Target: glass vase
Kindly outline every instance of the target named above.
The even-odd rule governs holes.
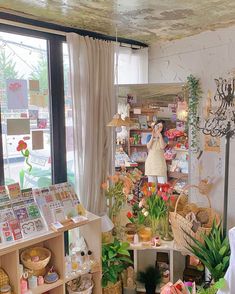
[[[164,218],[164,235],[162,239],[166,241],[172,241],[173,239],[173,238],[169,231],[169,209],[168,209],[165,217]]]
[[[160,219],[156,218],[151,218],[150,222],[152,233],[153,238],[155,236],[159,236],[161,232],[161,223]]]

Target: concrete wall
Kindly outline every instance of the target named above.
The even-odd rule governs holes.
[[[228,72],[235,68],[235,27],[231,27],[226,29],[222,29],[215,31],[202,33],[198,35],[174,41],[162,43],[158,43],[151,46],[149,52],[149,83],[168,82],[185,82],[188,76],[192,74],[200,79],[201,85],[203,91],[201,109],[205,103],[208,90],[214,95],[215,91],[215,85],[214,78],[222,77],[226,77]],[[216,177],[217,184],[211,194],[212,206],[222,213],[223,207],[224,154],[224,140],[221,140],[221,153],[204,152],[200,160],[197,159],[195,154],[191,156],[191,183],[197,183],[200,175],[202,179],[208,175]],[[235,146],[235,139],[231,144],[229,198],[229,226],[235,226],[235,154],[234,150]],[[192,193],[192,197],[201,202],[201,198]],[[204,141],[202,136],[201,143],[201,148],[204,149]]]

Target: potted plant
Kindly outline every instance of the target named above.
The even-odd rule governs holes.
[[[146,270],[145,272],[139,272],[138,275],[138,281],[144,284],[146,292],[146,294],[155,294],[156,286],[160,284],[161,280],[161,275],[159,269],[152,266],[149,266]]]
[[[188,250],[202,262],[206,266],[209,271],[211,275],[210,280],[206,283],[205,287],[208,289],[209,288],[213,289],[218,281],[222,280],[227,270],[229,265],[230,255],[230,247],[228,237],[223,235],[222,225],[221,221],[218,225],[214,220],[211,232],[207,236],[204,232],[203,236],[204,244],[201,243],[189,234],[186,232],[187,236],[192,239],[195,245],[189,245]]]
[[[106,244],[102,245],[102,280],[103,294],[121,294],[122,289],[120,276],[124,269],[128,267],[133,261],[129,258],[130,255],[128,249],[130,243],[122,242],[118,241],[120,240],[115,239],[113,243]]]

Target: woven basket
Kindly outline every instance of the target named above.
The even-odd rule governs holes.
[[[51,252],[49,249],[42,247],[32,247],[34,248],[29,248],[25,250],[21,253],[21,260],[25,267],[32,270],[40,270],[46,267],[50,260],[51,256]],[[33,261],[32,258],[36,256],[40,257],[38,261]]]
[[[117,283],[102,289],[102,294],[121,294],[122,292],[122,288],[121,281],[118,281]]]
[[[73,291],[69,288],[71,287],[67,287],[69,294],[92,294],[93,284],[91,287],[85,290],[81,291]]]
[[[219,215],[211,208],[211,202],[208,195],[205,195],[208,201],[209,207],[207,208],[198,208],[201,210],[206,210],[208,214],[209,218],[209,225],[206,227],[199,227],[195,233],[192,229],[192,223],[181,215],[177,210],[178,204],[180,200],[181,196],[181,194],[178,198],[176,203],[174,212],[170,212],[170,216],[169,214],[173,234],[176,245],[178,249],[182,250],[185,254],[189,254],[189,252],[187,248],[189,248],[189,245],[195,245],[193,241],[186,233],[198,240],[199,242],[204,243],[203,239],[202,234],[204,234],[208,235],[211,231],[212,225],[214,218],[218,223],[219,219]],[[197,186],[192,186],[194,185],[190,186],[187,186],[187,188],[191,187],[200,188]]]
[[[9,278],[5,271],[1,268],[0,269],[0,287],[4,286],[5,285],[9,284]]]

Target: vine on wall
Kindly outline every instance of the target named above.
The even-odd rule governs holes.
[[[202,91],[200,85],[199,79],[198,79],[192,75],[191,75],[187,77],[187,85],[189,94],[188,111],[188,124],[190,127],[190,132],[191,136],[190,145],[192,151],[197,152],[199,151],[199,134],[197,126],[199,113],[198,115],[199,101],[201,97],[202,93]]]

